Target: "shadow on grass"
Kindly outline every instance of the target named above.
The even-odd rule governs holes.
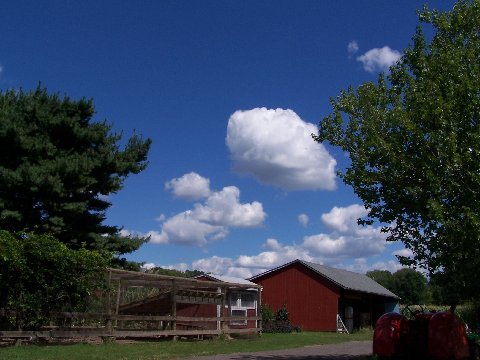
[[[260,356],[252,354],[250,355],[241,355],[229,357],[230,360],[271,360],[275,359],[280,360],[367,360],[371,358],[370,356],[360,355],[361,356],[349,355],[340,355],[342,354],[334,355],[292,355],[274,355]]]

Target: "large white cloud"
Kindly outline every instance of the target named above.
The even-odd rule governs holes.
[[[198,200],[206,197],[210,195],[210,188],[209,186],[210,180],[201,176],[194,172],[186,174],[179,178],[175,178],[165,183],[165,188],[172,191],[176,197],[183,198],[189,200]]]
[[[240,173],[250,176],[263,183],[276,186],[288,190],[313,190],[322,189],[331,190],[335,189],[335,171],[336,161],[328,152],[323,145],[314,141],[310,135],[317,132],[317,126],[303,121],[293,110],[256,108],[251,110],[243,111],[239,110],[232,114],[228,122],[226,143],[230,151],[234,170]]]
[[[372,73],[379,71],[385,71],[398,60],[400,59],[401,55],[397,50],[394,50],[387,46],[380,48],[375,48],[371,49],[361,56],[357,57],[357,60],[362,63],[365,71]]]

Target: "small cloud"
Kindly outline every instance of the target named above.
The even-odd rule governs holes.
[[[357,56],[357,61],[361,62],[365,71],[372,73],[379,71],[385,71],[397,61],[401,58],[401,53],[396,50],[394,50],[387,46],[380,48],[374,48],[368,51],[364,54],[358,57]]]
[[[282,247],[278,240],[272,238],[268,238],[270,239],[267,239],[264,245],[264,247],[268,249],[273,251],[277,251],[281,249]]]
[[[354,54],[358,52],[359,48],[358,43],[354,40],[353,40],[349,42],[347,46],[347,50],[349,54]]]
[[[157,267],[155,263],[143,263],[145,264],[141,265],[141,270],[144,271],[150,270],[156,267]]]
[[[368,213],[364,206],[354,204],[347,207],[333,207],[330,212],[322,214],[321,219],[324,224],[334,231],[341,232],[346,232],[353,227],[354,229],[358,229],[357,219],[366,216]]]
[[[309,218],[308,215],[304,214],[300,214],[299,216],[298,214],[298,219],[299,223],[303,225],[304,227],[308,227],[307,226],[309,222]]]
[[[361,205],[354,204],[347,207],[335,207],[329,212],[322,215],[322,222],[333,232],[327,233],[322,233],[305,237],[303,245],[315,256],[326,256],[332,259],[337,258],[360,257],[364,257],[381,254],[386,246],[386,235],[381,232],[381,227],[367,226],[358,225],[357,219],[366,215],[368,211]]]
[[[409,249],[404,248],[396,251],[392,253],[393,255],[401,257],[412,258],[414,257],[413,252]]]
[[[165,221],[166,217],[164,214],[160,214],[155,220],[158,222],[162,222]]]
[[[210,195],[210,190],[209,186],[210,180],[201,176],[195,172],[191,172],[186,174],[179,178],[175,178],[165,183],[165,187],[167,190],[171,190],[176,197],[192,201],[201,199],[206,197]]]

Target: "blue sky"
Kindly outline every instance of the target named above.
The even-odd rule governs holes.
[[[153,140],[147,171],[129,178],[120,192],[109,197],[112,205],[107,214],[107,223],[123,226],[126,233],[150,234],[151,241],[129,256],[131,260],[184,270],[193,268],[219,274],[247,277],[297,258],[361,272],[373,269],[397,270],[399,266],[393,254],[404,251],[402,244],[386,244],[378,227],[358,227],[355,219],[365,213],[360,201],[334,174],[348,164],[348,157],[336,149],[313,142],[310,136],[321,118],[331,111],[329,99],[348,87],[377,79],[408,45],[418,23],[415,11],[423,6],[424,1],[356,0],[334,1],[177,1],[15,1],[3,3],[0,18],[0,89],[32,89],[40,82],[50,91],[68,95],[73,98],[93,98],[97,112],[95,120],[108,120],[126,139],[134,131]],[[429,1],[432,8],[447,9],[454,5],[452,1]]]

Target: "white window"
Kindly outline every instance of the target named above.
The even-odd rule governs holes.
[[[247,315],[247,310],[245,309],[232,309],[231,312],[231,316],[234,317],[236,316],[241,317],[246,317]],[[232,325],[247,325],[247,321],[246,319],[242,319],[240,320],[233,320],[229,323]]]
[[[232,317],[238,316],[239,317],[247,317],[247,309],[256,309],[256,294],[252,292],[232,292],[230,296],[231,314]],[[247,325],[247,320],[232,320],[229,324],[236,325]]]
[[[232,308],[241,309],[255,309],[256,305],[255,294],[251,292],[233,292],[231,295],[231,304]]]

